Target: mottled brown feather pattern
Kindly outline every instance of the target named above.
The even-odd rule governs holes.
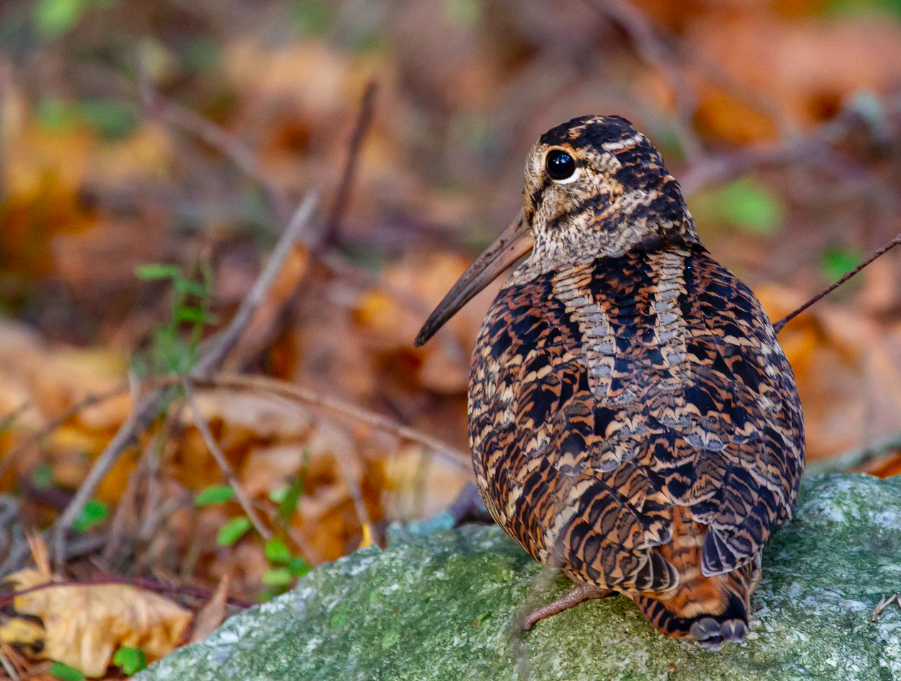
[[[491,307],[475,346],[470,391],[470,437],[477,482],[493,518],[539,562],[566,569],[578,581],[628,594],[663,634],[703,638],[705,627],[720,627],[726,640],[741,640],[746,625],[749,599],[759,579],[760,553],[774,526],[791,516],[803,467],[804,445],[803,422],[792,371],[754,294],[729,271],[712,259],[698,240],[677,185],[643,136],[620,130],[621,148],[609,142],[609,129],[588,139],[575,121],[542,139],[545,144],[570,143],[594,153],[606,138],[620,164],[615,175],[586,192],[579,209],[547,208],[548,183],[538,184],[534,149],[527,172],[526,205],[532,220],[544,219],[544,232],[536,230],[536,251],[512,276]],[[642,187],[626,205],[611,215],[610,204],[629,194],[628,187]],[[590,232],[583,255],[566,241]]]

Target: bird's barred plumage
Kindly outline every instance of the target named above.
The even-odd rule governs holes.
[[[576,582],[626,593],[662,633],[714,644],[745,637],[750,596],[759,581],[761,551],[774,527],[791,516],[804,464],[803,420],[792,370],[755,295],[702,247],[678,186],[647,139],[618,117],[587,117],[559,126],[542,137],[533,149],[526,170],[525,215],[536,241],[530,257],[515,271],[490,308],[475,346],[469,396],[471,446],[478,485],[492,517],[539,562],[565,569]],[[541,167],[549,149],[570,152],[581,167],[571,186],[549,180]]]

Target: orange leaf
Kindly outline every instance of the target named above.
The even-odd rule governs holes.
[[[19,613],[40,617],[47,633],[42,656],[74,667],[91,677],[99,677],[105,673],[115,651],[121,647],[141,648],[149,659],[156,659],[169,653],[179,641],[191,618],[190,612],[159,595],[126,585],[79,585],[59,584],[15,597],[14,606]],[[11,575],[7,578],[19,591],[48,583],[48,577],[38,570],[25,569]]]

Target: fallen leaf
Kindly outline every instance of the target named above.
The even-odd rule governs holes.
[[[61,583],[15,597],[14,606],[17,612],[38,617],[42,620],[47,635],[41,656],[77,668],[89,677],[100,677],[105,673],[116,650],[121,647],[141,648],[150,660],[157,659],[169,653],[180,640],[191,619],[191,613],[173,602],[156,594],[126,585],[85,585]],[[48,576],[37,570],[25,569],[11,575],[6,579],[19,591],[48,583]]]
[[[211,598],[195,616],[190,643],[194,643],[203,640],[219,627],[225,619],[229,584],[229,576],[225,575],[220,580],[216,590]]]
[[[43,644],[46,634],[45,629],[39,624],[29,619],[14,617],[1,617],[0,622],[0,641],[14,644],[28,650],[38,650]]]

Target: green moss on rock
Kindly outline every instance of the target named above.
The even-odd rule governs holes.
[[[575,681],[694,681],[795,680],[888,681],[901,678],[901,609],[892,605],[873,624],[869,616],[881,598],[901,588],[901,482],[854,475],[832,475],[805,480],[795,520],[777,532],[765,551],[762,583],[753,600],[754,613],[749,641],[710,654],[689,643],[661,638],[641,617],[632,602],[622,596],[587,603],[538,624],[533,631],[521,635],[517,623],[525,608],[537,607],[565,593],[569,583],[557,573],[537,565],[497,527],[467,527],[416,538],[383,551],[370,548],[311,572],[291,593],[232,618],[204,642],[178,650],[137,677],[141,681],[192,681],[219,680],[300,681],[311,680],[472,681],[517,679]]]

